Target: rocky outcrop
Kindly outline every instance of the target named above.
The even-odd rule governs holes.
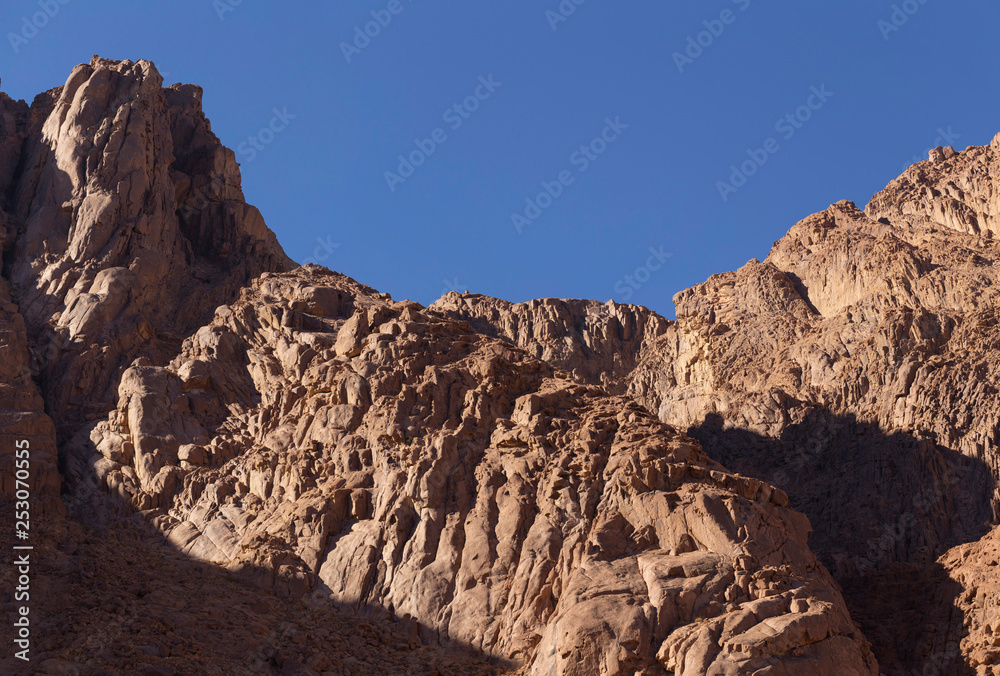
[[[5,283],[0,278],[0,499],[9,514],[14,514],[14,501],[20,489],[23,496],[30,496],[35,508],[35,516],[51,513],[60,514],[66,511],[59,497],[60,489],[55,428],[50,418],[44,413],[43,402],[31,378],[29,349],[24,320],[10,299]],[[30,532],[30,517],[27,532]]]
[[[666,332],[669,321],[644,307],[614,303],[580,300],[543,299],[519,304],[476,294],[461,294],[451,291],[431,306],[451,317],[467,321],[476,332],[503,339],[524,349],[533,356],[569,373],[575,379],[602,386],[613,393],[623,393],[626,386],[625,380],[658,336]]]
[[[957,613],[965,626],[965,634],[960,643],[948,646],[948,650],[938,657],[944,663],[949,656],[954,663],[956,656],[963,656],[966,663],[975,670],[976,676],[991,676],[996,673],[1000,662],[1000,647],[996,636],[1000,630],[1000,586],[997,575],[997,567],[1000,563],[1000,530],[994,529],[979,541],[954,548],[941,557],[940,565],[948,573],[947,583],[954,588],[953,594]]]
[[[184,343],[181,353],[165,368],[138,361],[123,375],[117,410],[93,431],[91,464],[104,487],[139,508],[184,553],[228,566],[256,584],[288,597],[314,593],[374,617],[395,616],[418,625],[424,640],[463,643],[541,674],[774,673],[876,674],[876,666],[832,581],[807,548],[808,520],[787,508],[784,494],[759,481],[732,475],[706,457],[695,442],[675,433],[627,399],[567,378],[518,348],[470,330],[468,324],[408,301],[395,302],[342,276],[312,266],[295,273],[265,276]]]
[[[0,654],[0,673],[10,676],[77,676],[124,674],[143,676],[244,676],[248,674],[294,676],[395,676],[438,673],[444,676],[492,676],[506,672],[505,664],[490,664],[483,658],[423,645],[416,636],[391,623],[359,618],[348,610],[333,605],[278,598],[240,583],[218,566],[195,561],[166,546],[137,515],[93,531],[74,521],[46,517],[32,534],[31,597],[31,660],[27,663],[13,656],[9,648]],[[0,566],[0,585],[7,591],[17,586],[15,565]],[[16,618],[21,603],[4,598],[1,606],[6,617]],[[10,528],[0,531],[0,544],[8,553],[12,544]]]
[[[22,105],[4,102],[4,131],[13,125],[19,131],[5,134],[0,150],[21,146],[0,164],[0,179],[7,179],[9,230],[16,234],[4,252],[11,264],[5,272],[33,343],[41,391],[64,439],[110,410],[121,372],[139,355],[163,364],[176,354],[182,339],[208,319],[215,307],[234,297],[245,283],[265,270],[289,270],[292,266],[257,211],[243,200],[235,155],[219,143],[200,108],[201,89],[187,84],[163,89],[161,77],[151,62],[111,61],[97,58],[74,69],[65,85],[38,96],[27,112]]]
[[[872,199],[865,211],[873,219],[884,219],[899,225],[928,225],[942,227],[972,235],[995,237],[1000,235],[1000,133],[989,146],[979,147],[971,146],[961,153],[950,147],[936,149],[930,153],[930,160],[913,165],[905,173]]]
[[[993,335],[989,297],[970,293],[979,285],[989,294],[992,265],[968,261],[976,245],[946,230],[897,229],[872,220],[845,202],[794,226],[762,264],[754,260],[737,272],[719,275],[677,296],[678,321],[632,376],[632,393],[665,421],[692,432],[736,471],[768,478],[789,491],[795,505],[807,512],[818,531],[812,542],[840,578],[890,561],[931,561],[950,546],[980,536],[996,501],[993,487],[997,458],[985,452],[994,440],[996,421],[992,354],[971,351]],[[882,541],[884,532],[901,528],[907,535],[893,535],[891,547]],[[997,255],[984,240],[979,255]],[[843,490],[844,504],[828,497]]]
[[[63,503],[59,500],[60,482],[58,471],[55,429],[51,419],[45,414],[43,401],[32,378],[30,347],[24,318],[11,296],[3,260],[0,260],[0,378],[0,498],[8,514],[13,514],[18,488],[32,497],[36,511],[35,515],[65,512]],[[6,252],[16,240],[17,233],[15,225],[8,213],[4,195],[9,188],[19,162],[29,116],[29,107],[23,102],[15,102],[0,92],[0,252]]]
[[[999,145],[961,151],[942,150],[909,170],[861,210],[845,201],[796,224],[762,262],[752,261],[738,271],[715,276],[675,297],[678,318],[630,376],[629,392],[663,420],[697,437],[714,458],[739,473],[758,477],[788,491],[792,505],[808,514],[816,530],[810,544],[847,590],[853,613],[874,641],[883,669],[892,674],[921,668],[928,654],[960,661],[954,649],[967,630],[948,616],[956,595],[910,593],[909,599],[920,599],[912,625],[929,628],[912,633],[905,648],[889,646],[899,635],[881,640],[907,597],[898,584],[900,565],[914,578],[941,580],[927,588],[950,589],[954,584],[936,559],[954,546],[978,540],[997,519],[1000,455],[995,451],[1000,411],[995,404],[1000,380],[996,313],[1000,250],[994,238]],[[899,591],[890,605],[874,589]]]

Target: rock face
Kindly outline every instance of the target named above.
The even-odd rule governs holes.
[[[229,566],[254,583],[288,597],[310,592],[377,617],[391,613],[417,624],[425,640],[456,642],[521,664],[533,674],[750,673],[766,668],[775,673],[875,674],[875,664],[829,576],[807,548],[808,521],[786,507],[786,496],[759,481],[732,475],[706,457],[695,442],[677,434],[625,398],[556,374],[553,368],[507,343],[472,331],[466,323],[406,301],[396,303],[342,276],[310,266],[295,273],[265,276],[184,343],[181,353],[165,368],[138,362],[125,372],[119,390],[119,408],[92,433],[92,466],[104,485],[143,511],[182,552]]]
[[[0,278],[0,497],[15,498],[18,489],[29,490],[39,513],[65,513],[64,505],[59,498],[60,483],[57,467],[57,451],[54,425],[43,409],[43,402],[31,378],[29,349],[24,320],[11,300],[5,283]],[[27,457],[16,455],[19,449],[27,450]],[[27,464],[27,475],[18,475],[18,470],[24,470]],[[13,511],[13,505],[2,504]],[[20,486],[15,483],[19,479],[23,482]]]
[[[284,270],[293,267],[255,209],[244,203],[235,155],[219,143],[200,108],[201,89],[187,84],[163,89],[162,79],[151,62],[110,61],[97,58],[74,69],[65,85],[38,96],[30,108],[4,100],[1,149],[18,148],[0,164],[0,188],[9,196],[7,229],[17,235],[4,249],[12,263],[6,272],[32,340],[47,410],[58,422],[61,439],[108,413],[121,372],[139,355],[163,364],[175,354],[182,340],[210,317],[214,307],[235,296],[241,286],[265,270]]]
[[[632,376],[631,392],[663,420],[691,432],[714,450],[715,458],[740,472],[766,477],[790,492],[794,504],[808,513],[818,531],[812,542],[839,578],[894,561],[932,561],[950,545],[977,538],[994,515],[996,455],[987,453],[995,438],[996,359],[991,351],[979,349],[997,337],[989,295],[996,274],[988,255],[1000,261],[1000,250],[941,228],[896,227],[873,221],[850,204],[841,203],[796,225],[763,262],[752,261],[737,272],[721,275],[677,296],[678,322]]]
[[[33,562],[31,569],[32,660],[26,664],[6,651],[0,654],[0,672],[8,676],[118,674],[241,676],[248,674],[371,676],[430,673],[493,676],[502,669],[475,658],[420,644],[415,636],[403,634],[398,625],[358,618],[345,609],[328,604],[306,604],[265,594],[238,582],[217,566],[195,561],[167,547],[140,516],[133,516],[95,532],[74,521],[46,518],[32,534]],[[0,583],[7,590],[17,586],[15,566],[0,566]],[[9,552],[13,544],[10,529],[0,531],[0,545]],[[14,617],[21,603],[4,601],[3,614]]]
[[[934,657],[936,673],[959,673],[958,644],[966,639],[967,625],[987,626],[989,618],[955,623],[949,617],[954,602],[970,608],[964,597],[976,587],[960,592],[945,571],[955,570],[964,554],[946,553],[949,547],[978,540],[997,519],[1000,458],[997,449],[1000,332],[996,314],[1000,253],[996,240],[1000,141],[988,147],[932,154],[932,160],[915,165],[872,200],[864,212],[844,201],[795,225],[762,262],[754,260],[738,271],[719,275],[675,297],[678,318],[630,376],[630,393],[666,422],[688,431],[730,469],[774,483],[789,492],[792,505],[808,514],[816,531],[810,543],[847,591],[852,610],[875,644],[883,668],[889,673],[913,673]],[[884,628],[899,617],[902,605],[909,608],[905,625],[914,629],[906,645]],[[934,581],[903,590],[898,580],[902,570],[911,578]],[[990,664],[981,652],[966,657],[972,666]],[[892,604],[883,601],[885,593],[895,593]]]
[[[613,393],[624,393],[626,378],[633,370],[641,357],[666,330],[669,323],[666,319],[643,307],[583,300],[542,299],[518,304],[481,295],[459,294],[453,291],[447,294],[430,307],[451,317],[467,321],[476,332],[506,340],[582,381],[601,385]]]
[[[100,672],[100,668],[161,673],[492,673],[607,675],[994,674],[999,663],[1000,589],[996,589],[999,407],[1000,137],[985,148],[937,149],[860,209],[844,201],[795,225],[766,257],[676,295],[676,323],[640,307],[576,300],[507,301],[453,292],[426,309],[313,265],[296,269],[242,193],[236,158],[212,133],[196,86],[164,84],[152,63],[94,59],[30,105],[0,95],[0,428],[3,501],[14,497],[15,442],[30,441],[32,494],[46,526],[37,537],[48,634],[67,638],[64,645],[46,643],[44,668],[53,673]],[[210,651],[209,644],[246,636],[221,613],[231,605],[270,647],[246,656]],[[131,572],[127,594],[107,583],[116,565],[152,568],[156,575]],[[189,614],[176,599],[200,594],[212,601]],[[212,588],[182,578],[188,567],[203,572]],[[470,651],[492,663],[439,651],[441,646]],[[92,626],[101,628],[102,652],[92,653]],[[141,655],[114,647],[141,643]],[[221,565],[243,584],[216,575]]]
[[[0,375],[0,500],[6,510],[14,510],[12,500],[16,495],[18,478],[29,485],[38,513],[65,513],[65,507],[59,499],[60,482],[57,467],[57,450],[54,424],[44,411],[44,403],[31,376],[32,361],[24,317],[12,299],[3,260],[0,260]],[[25,102],[15,102],[0,92],[0,196],[9,188],[21,155],[21,147],[25,138],[29,109]],[[16,226],[5,209],[6,205],[0,197],[0,251],[5,252],[17,240]],[[26,441],[28,455],[19,465],[16,454]],[[17,476],[17,469],[24,470],[24,460],[28,465],[28,476]]]

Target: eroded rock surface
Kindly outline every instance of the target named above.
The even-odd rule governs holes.
[[[717,275],[675,297],[678,318],[630,376],[630,393],[665,421],[689,432],[730,469],[768,481],[788,491],[792,505],[808,514],[816,530],[810,544],[847,590],[852,611],[868,633],[886,673],[912,673],[936,655],[935,673],[959,673],[963,658],[953,648],[966,639],[968,621],[955,623],[949,615],[959,594],[937,560],[951,547],[978,540],[997,519],[1000,454],[996,453],[999,373],[997,316],[1000,249],[994,236],[1000,142],[991,146],[933,153],[873,198],[864,212],[844,201],[801,221],[776,243],[764,262],[752,261],[738,271]],[[910,634],[885,631],[899,617],[900,607],[908,607]],[[921,585],[901,583],[901,575],[912,580],[939,580],[930,586],[951,592],[922,594]]]
[[[27,663],[14,657],[6,646],[0,654],[0,673],[11,676],[188,676],[393,676],[437,674],[444,676],[492,676],[506,672],[504,665],[487,663],[486,659],[419,643],[418,637],[393,623],[357,618],[350,610],[330,604],[284,599],[240,583],[220,567],[196,561],[173,550],[138,515],[95,530],[70,520],[46,519],[33,534],[31,661]],[[14,566],[0,567],[0,583],[6,591],[16,586]],[[5,597],[0,605],[5,616],[15,618],[22,603]],[[8,552],[12,544],[10,529],[0,531],[0,545]]]
[[[642,356],[667,329],[669,321],[644,307],[616,303],[579,300],[544,299],[519,304],[476,294],[462,294],[452,291],[430,306],[454,318],[466,320],[476,332],[506,340],[524,349],[534,356],[570,373],[575,379],[601,385],[613,393],[624,393],[627,378]]]
[[[43,402],[31,378],[29,346],[23,317],[11,301],[4,281],[0,278],[0,501],[10,498],[3,505],[9,514],[14,515],[14,500],[19,490],[30,497],[39,514],[65,514],[65,508],[59,497],[60,489],[55,428],[50,418],[44,413]]]
[[[455,641],[522,664],[529,673],[602,674],[796,673],[875,674],[876,666],[832,581],[807,548],[808,520],[786,507],[786,495],[761,482],[731,474],[707,458],[694,441],[679,435],[627,399],[573,380],[506,342],[473,332],[467,324],[407,301],[394,303],[345,277],[311,266],[296,273],[265,276],[185,343],[180,355],[164,368],[137,362],[122,376],[118,409],[93,431],[91,464],[104,487],[136,505],[185,553],[225,565],[284,597],[313,593],[378,617],[393,614],[418,624],[425,640]]]
[[[41,389],[63,440],[110,410],[120,374],[136,357],[144,356],[159,364],[170,360],[185,337],[208,319],[216,306],[235,296],[242,286],[265,270],[283,270],[293,267],[255,208],[246,204],[241,193],[239,170],[233,152],[219,143],[201,109],[201,89],[191,85],[162,86],[162,78],[151,63],[95,59],[74,69],[64,85],[38,96],[29,108],[4,100],[0,150],[12,149],[0,165],[0,179],[9,197],[7,229],[13,234],[4,251],[11,263],[5,272],[33,343]]]
[[[547,299],[517,304],[476,295],[449,294],[429,308],[385,295],[323,268],[295,268],[242,194],[236,157],[213,136],[195,85],[164,86],[152,63],[95,59],[29,105],[0,95],[0,434],[4,497],[10,497],[14,440],[31,439],[34,491],[51,526],[42,588],[59,591],[48,613],[93,588],[86,571],[116,552],[163,574],[131,581],[126,593],[90,591],[85,608],[49,626],[66,644],[45,644],[49,671],[140,669],[241,673],[486,673],[511,667],[530,674],[879,674],[869,639],[886,675],[996,673],[1000,599],[995,588],[999,411],[997,295],[1000,137],[984,148],[937,149],[874,197],[864,211],[844,201],[795,225],[766,257],[676,295],[676,323],[637,306]],[[191,620],[173,597],[207,592],[171,574],[187,567],[158,548],[155,533],[122,544],[136,511],[181,556],[226,568],[240,579]],[[241,633],[219,610],[231,603],[269,645],[294,643],[293,650],[211,655],[209,644]],[[363,615],[365,629],[339,642],[330,627],[350,630],[342,610]],[[65,501],[95,532],[61,517],[57,447]],[[427,648],[434,643],[490,656],[492,665]],[[79,573],[85,581],[59,586],[58,575]],[[87,652],[98,625],[101,651]]]
[[[31,348],[24,318],[11,296],[4,261],[0,259],[0,375],[0,496],[7,514],[13,514],[17,490],[28,491],[34,500],[38,513],[65,513],[64,504],[59,500],[60,484],[58,469],[55,427],[44,411],[44,403],[32,376]],[[19,162],[29,116],[29,107],[23,102],[15,102],[0,92],[0,252],[6,252],[17,239],[16,223],[7,212],[8,205],[3,196],[9,188]],[[24,470],[27,463],[27,476],[17,473]],[[18,450],[22,450],[22,457],[17,457]]]

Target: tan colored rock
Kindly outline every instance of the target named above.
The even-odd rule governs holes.
[[[435,643],[469,647],[525,674],[878,674],[869,639],[885,673],[996,673],[1000,604],[993,584],[998,500],[997,391],[1000,146],[935,149],[860,209],[844,201],[795,225],[767,256],[676,295],[676,323],[631,305],[552,299],[516,304],[475,295],[450,293],[429,308],[390,297],[324,269],[293,267],[242,192],[236,157],[211,134],[195,85],[164,86],[152,63],[95,59],[28,106],[0,95],[0,238],[6,262],[0,294],[0,439],[30,438],[37,457],[33,477],[54,529],[45,549],[46,599],[47,636],[73,636],[71,647],[46,645],[47,670],[89,674],[105,664],[124,673],[227,673],[226,658],[244,673],[490,673],[486,665],[427,650]],[[182,573],[225,567],[245,582],[246,614],[229,623],[230,594],[189,613],[183,599],[207,596]],[[73,512],[106,530],[86,539],[59,518],[58,438]],[[155,530],[124,545],[112,535],[131,509]],[[135,601],[108,580],[147,566],[159,574],[139,578]],[[350,609],[365,620],[336,620],[346,640],[324,630],[331,607]],[[224,650],[263,634],[270,651],[234,656]],[[160,568],[156,536],[180,553]],[[277,619],[306,606],[316,613],[279,628]]]
[[[479,333],[503,339],[521,347],[534,356],[570,373],[576,379],[606,387],[611,393],[622,393],[626,387],[625,378],[633,369],[642,355],[666,329],[669,321],[644,307],[621,304],[610,301],[603,304],[595,301],[548,299],[535,300],[525,303],[515,303],[475,294],[449,292],[429,308],[442,312],[453,318],[467,321]]]
[[[0,248],[4,253],[0,295],[0,497],[6,514],[14,514],[16,445],[30,441],[32,663],[3,659],[1,673],[274,674],[496,673],[497,669],[474,657],[429,648],[384,623],[350,617],[325,604],[309,607],[231,582],[217,570],[158,547],[158,537],[121,515],[120,502],[126,498],[154,523],[171,523],[164,513],[192,469],[235,456],[242,448],[231,440],[214,446],[202,422],[214,429],[236,411],[250,409],[255,391],[250,375],[229,360],[247,350],[225,332],[200,334],[193,357],[170,372],[160,368],[178,353],[182,341],[225,309],[248,281],[265,271],[293,268],[255,210],[244,203],[234,154],[221,146],[200,109],[201,90],[188,84],[165,88],[152,64],[95,59],[73,71],[65,86],[40,95],[30,107],[0,94]],[[224,564],[240,555],[237,534],[249,528],[248,512],[228,503],[205,517],[204,526],[170,529],[172,546]],[[87,532],[78,522],[64,519],[57,468],[57,430],[46,410],[56,418],[73,516],[100,525],[100,532]],[[340,312],[334,288],[305,288],[295,302],[307,310]],[[335,384],[345,407],[370,406],[370,395],[357,378],[342,377]],[[309,582],[298,568],[276,560],[276,574],[287,594],[302,595]],[[326,531],[295,530],[305,560],[317,566]],[[372,508],[365,488],[338,494],[351,518],[365,518]],[[207,485],[202,492],[215,503],[249,495],[246,483]],[[111,412],[116,434],[94,433],[94,423]],[[0,581],[7,590],[16,587],[16,568],[3,566]],[[304,501],[293,520],[312,519],[318,504]],[[14,543],[13,522],[0,537],[6,552]],[[98,482],[110,490],[104,500],[87,492]],[[308,351],[288,351],[291,361],[308,360]],[[207,369],[208,360],[221,361],[223,368]],[[119,388],[129,395],[119,403]]]
[[[738,271],[722,274],[675,296],[678,317],[630,375],[630,393],[662,419],[697,438],[715,459],[734,471],[759,478],[788,491],[791,506],[806,512],[815,529],[809,543],[843,586],[853,615],[874,644],[882,668],[892,673],[932,668],[951,674],[964,657],[947,646],[962,641],[962,622],[953,624],[952,608],[962,597],[940,572],[939,558],[953,547],[978,540],[997,517],[1000,458],[995,452],[1000,382],[996,313],[1000,250],[996,244],[1000,153],[992,145],[956,153],[949,148],[932,151],[932,162],[918,163],[871,200],[864,212],[844,201],[795,225],[762,262],[754,260]]]
[[[521,664],[531,673],[599,674],[654,673],[689,663],[747,674],[810,646],[795,664],[820,669],[837,645],[864,674],[875,674],[875,664],[832,582],[806,546],[809,522],[787,508],[785,495],[758,481],[732,475],[708,459],[693,441],[676,434],[627,399],[560,376],[551,367],[506,342],[471,331],[466,323],[406,301],[394,303],[340,275],[313,267],[257,281],[210,324],[185,341],[181,354],[167,367],[135,365],[121,379],[118,410],[92,431],[95,449],[132,441],[135,460],[104,471],[106,489],[126,493],[136,509],[147,509],[171,541],[188,555],[226,565],[251,582],[292,598],[311,592],[375,617],[396,616],[419,623],[424,640],[460,643]],[[770,639],[749,650],[723,650],[726,641],[749,628],[740,623],[749,606],[756,624],[770,620]],[[195,359],[203,365],[206,404],[197,412],[184,398],[184,376]],[[709,644],[691,644],[681,629],[696,621],[713,627]],[[211,451],[203,468],[185,459],[195,446]],[[792,601],[806,599],[805,611],[792,612]]]
[[[362,618],[330,605],[278,598],[237,582],[217,566],[192,560],[164,545],[139,516],[108,524],[100,531],[91,531],[70,520],[46,518],[33,535],[32,598],[32,661],[25,663],[6,652],[0,662],[0,673],[21,676],[64,673],[89,674],[101,673],[230,676],[253,674],[315,673],[342,676],[379,676],[411,673],[486,676],[508,673],[505,664],[490,664],[481,656],[422,645],[397,624]],[[0,566],[0,584],[13,589],[15,568]],[[12,544],[9,528],[0,533],[0,546],[9,551]]]
[[[65,85],[39,96],[27,112],[20,172],[10,177],[13,201],[8,210],[20,234],[13,249],[9,275],[19,307],[33,336],[48,411],[56,417],[62,441],[112,408],[119,376],[137,356],[161,365],[173,357],[181,340],[211,317],[214,308],[234,297],[241,286],[263,271],[289,269],[292,265],[254,208],[244,203],[235,155],[218,142],[200,108],[201,89],[187,84],[162,88],[162,79],[152,63],[95,59],[74,69]]]

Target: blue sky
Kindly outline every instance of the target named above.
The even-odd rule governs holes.
[[[542,0],[497,3],[415,0],[273,3],[258,0],[183,0],[168,2],[9,0],[0,8],[0,89],[20,99],[63,83],[72,67],[92,56],[154,60],[167,82],[193,82],[205,87],[204,107],[222,141],[238,152],[247,199],[258,207],[293,259],[314,259],[393,295],[428,304],[451,287],[521,301],[536,297],[569,297],[634,302],[673,317],[672,294],[759,257],[796,221],[843,198],[860,205],[943,138],[958,149],[987,143],[999,129],[998,3],[859,0],[819,3],[719,0],[686,4],[668,1]],[[263,132],[280,113],[279,133]]]

